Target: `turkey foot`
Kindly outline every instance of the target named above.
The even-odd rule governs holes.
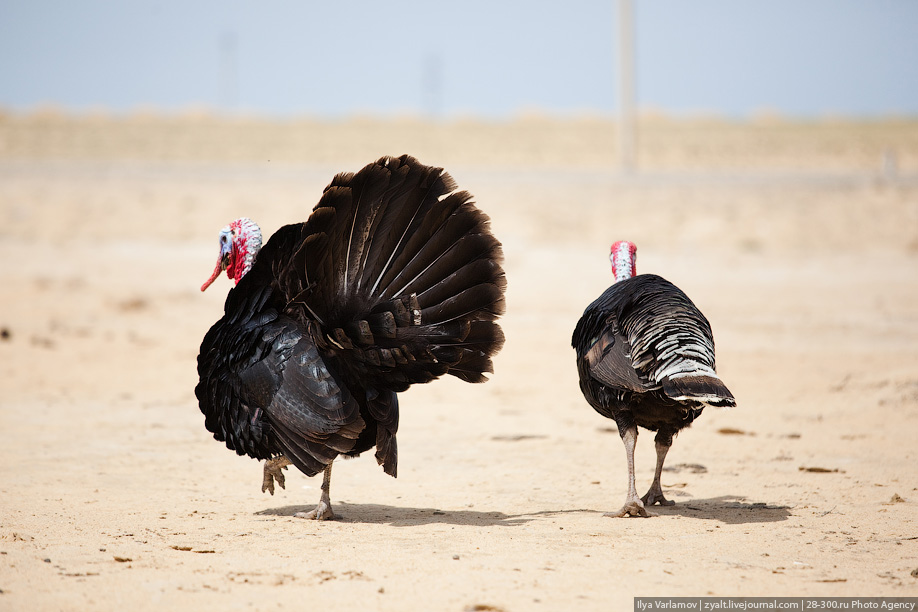
[[[634,497],[630,497],[619,511],[612,513],[612,512],[603,514],[604,517],[622,518],[627,516],[636,517],[643,517],[656,516],[647,512],[641,500],[635,496]]]
[[[263,475],[262,492],[268,491],[273,496],[275,492],[274,486],[275,480],[282,490],[285,488],[285,478],[282,470],[292,463],[284,456],[282,455],[265,461]]]
[[[337,518],[331,508],[330,500],[328,500],[327,496],[323,495],[323,497],[315,508],[307,512],[296,512],[293,517],[316,520],[333,520]]]
[[[313,510],[306,512],[298,512],[294,514],[294,517],[317,520],[332,520],[337,518],[332,510],[329,492],[330,490],[330,477],[332,464],[329,464],[324,471],[323,482],[321,488],[322,492],[319,503]]]
[[[646,494],[641,499],[644,506],[652,506],[656,504],[663,506],[669,506],[676,505],[674,501],[669,500],[664,497],[661,486],[659,482],[654,482]]]

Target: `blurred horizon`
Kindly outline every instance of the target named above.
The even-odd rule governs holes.
[[[138,0],[126,5],[95,1],[36,0],[28,3],[0,0],[0,111],[16,113],[210,115],[240,117],[335,119],[358,117],[507,120],[529,117],[613,119],[617,109],[617,1],[586,0],[489,3],[471,0],[460,7],[407,1],[394,5],[366,1],[309,5],[289,0],[179,3],[175,0]],[[918,3],[902,0],[826,0],[735,3],[724,0],[699,0],[695,2],[635,0],[636,102],[640,118],[841,119],[908,118],[918,115]]]
[[[550,124],[616,125],[621,121],[615,110],[604,113],[589,111],[553,111],[539,108],[524,109],[503,115],[487,115],[470,112],[443,116],[432,116],[419,112],[380,112],[358,110],[334,114],[302,113],[272,113],[249,110],[230,110],[202,105],[192,104],[182,107],[162,107],[145,104],[123,109],[102,106],[68,107],[53,103],[40,103],[27,107],[0,106],[0,118],[30,120],[119,121],[154,120],[186,122],[201,121],[277,124],[338,124],[363,123],[374,124],[393,123],[443,125],[503,125],[535,123]],[[825,125],[840,124],[912,124],[918,121],[918,113],[848,114],[833,112],[808,115],[783,114],[772,109],[763,109],[745,114],[732,115],[700,110],[671,113],[655,109],[639,109],[634,118],[638,126],[660,124],[686,125],[707,123],[764,125],[775,124]]]

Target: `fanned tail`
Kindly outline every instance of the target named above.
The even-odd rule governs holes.
[[[506,279],[501,265],[503,258],[501,245],[491,232],[488,217],[473,204],[469,193],[457,190],[453,179],[441,169],[425,166],[409,155],[398,158],[384,157],[355,174],[339,174],[327,188],[303,229],[304,240],[288,267],[277,276],[295,298],[288,306],[288,310],[304,309],[304,314],[318,319],[323,331],[326,347],[365,382],[382,389],[400,391],[415,383],[426,382],[447,373],[472,383],[486,380],[485,373],[494,372],[491,358],[501,347],[505,338],[495,320],[504,312]]]

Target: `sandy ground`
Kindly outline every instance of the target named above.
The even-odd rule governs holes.
[[[416,121],[266,122],[199,117],[0,117],[0,610],[232,609],[503,610],[628,610],[634,596],[918,595],[918,124],[906,122],[789,124],[773,120],[743,123],[657,121],[644,127],[639,175],[614,172],[614,127],[599,120],[426,124]],[[228,451],[206,432],[193,393],[197,347],[219,314],[229,284],[225,278],[203,295],[197,289],[213,268],[217,230],[235,216],[252,215],[268,234],[283,223],[304,219],[335,171],[355,169],[383,154],[405,152],[446,168],[489,214],[505,247],[508,281],[507,342],[490,383],[475,386],[444,379],[403,394],[398,480],[385,476],[370,456],[336,464],[331,493],[339,521],[317,523],[292,517],[317,501],[320,481],[290,471],[286,489],[273,497],[260,493],[261,464]],[[592,411],[579,394],[569,335],[584,307],[609,285],[608,244],[622,237],[639,244],[638,271],[660,273],[684,289],[713,322],[719,370],[740,404],[731,411],[710,410],[678,437],[668,460],[663,490],[679,503],[648,519],[608,519],[626,494],[624,451],[613,424]],[[653,436],[642,433],[637,450],[638,489],[645,490],[653,474]]]

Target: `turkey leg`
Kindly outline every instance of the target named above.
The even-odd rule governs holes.
[[[670,506],[676,503],[665,498],[662,491],[661,482],[661,478],[662,470],[665,458],[672,443],[672,435],[667,435],[660,431],[655,438],[656,457],[657,456],[654,480],[647,493],[641,498],[645,506],[651,506],[658,503],[662,506]]]
[[[645,517],[649,516],[636,492],[634,462],[634,451],[638,434],[637,428],[634,424],[622,430],[622,435],[621,435],[625,448],[628,470],[628,492],[625,503],[621,509],[614,513],[607,513],[603,516],[610,517],[640,516]]]
[[[330,462],[324,470],[323,482],[321,487],[322,493],[318,505],[312,510],[308,512],[297,512],[294,517],[318,520],[334,519],[338,517],[332,511],[329,492],[330,490],[330,481],[332,465]]]

